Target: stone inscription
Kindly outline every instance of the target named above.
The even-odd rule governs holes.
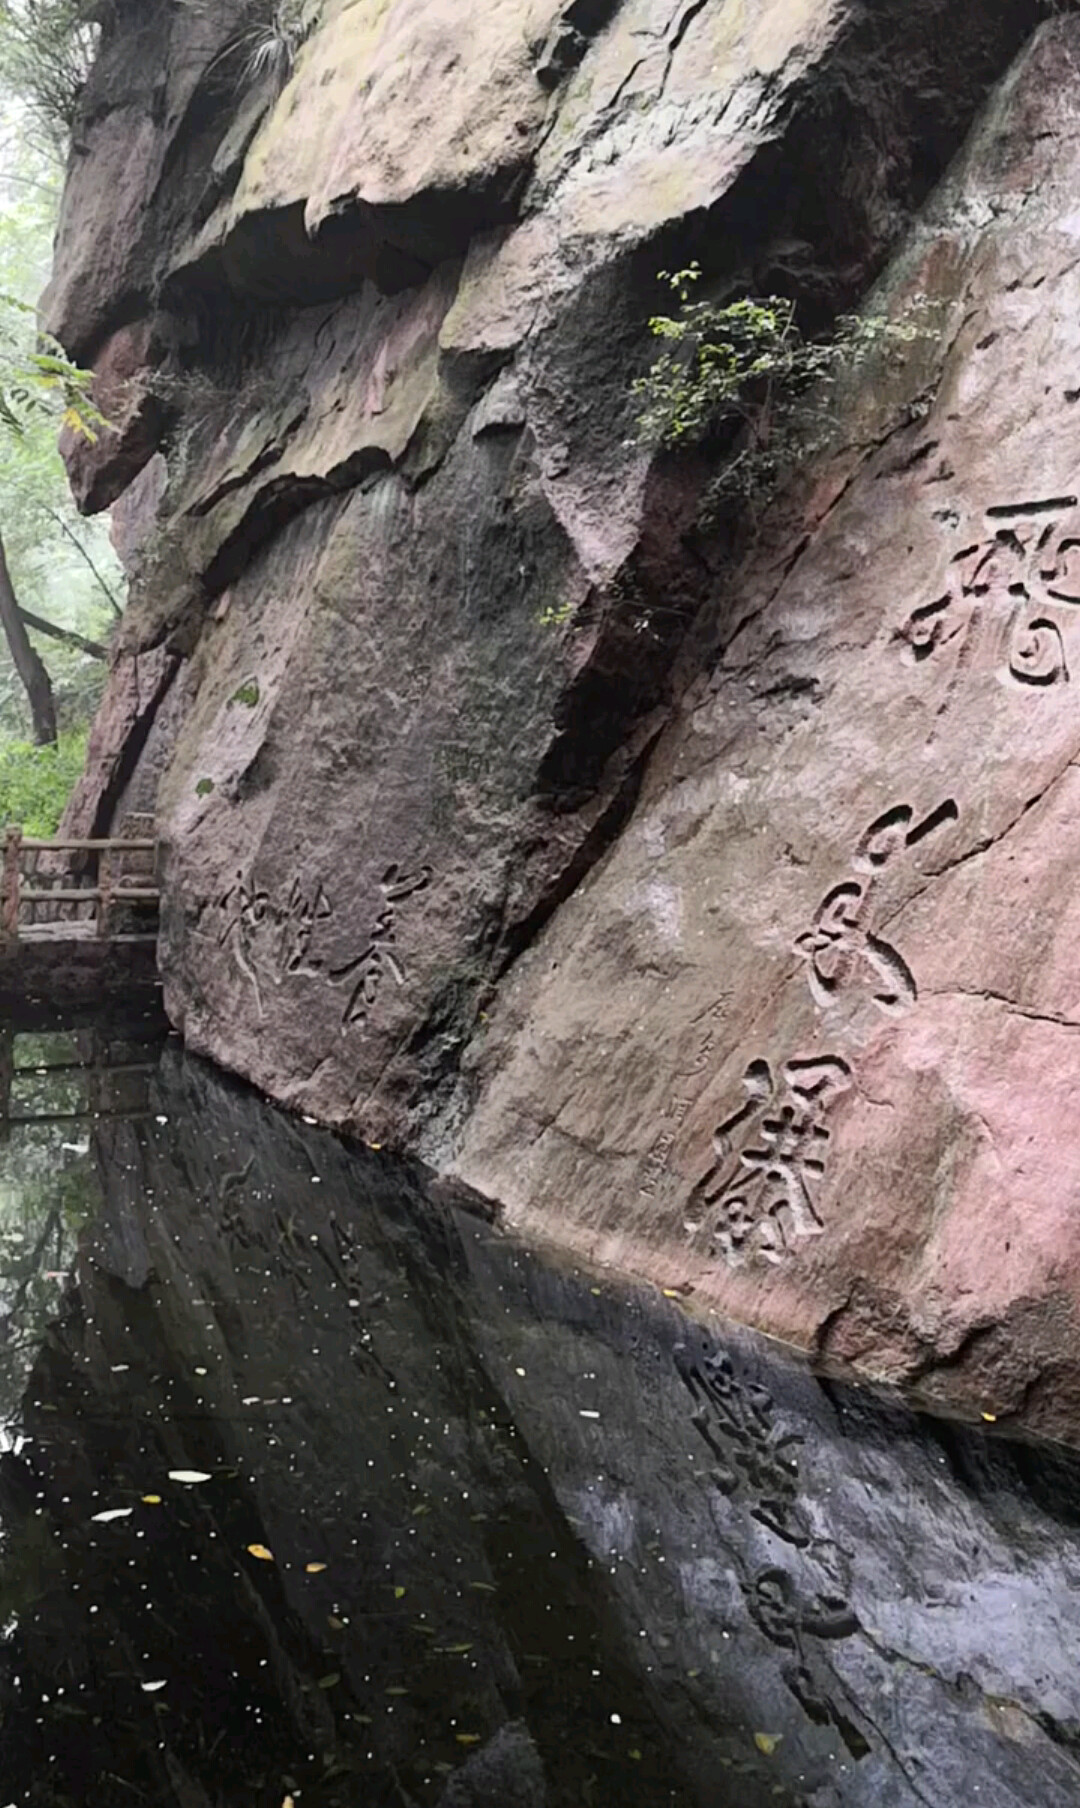
[[[798,937],[794,949],[806,963],[811,994],[820,1008],[828,1008],[845,989],[858,982],[869,988],[873,1003],[886,1014],[900,1014],[917,1001],[917,987],[909,965],[899,951],[873,931],[872,922],[878,884],[885,869],[936,832],[959,819],[957,804],[949,798],[919,822],[910,806],[904,804],[887,810],[867,828],[852,858],[852,873],[828,892],[818,906],[809,928]]]
[[[712,1131],[713,1164],[694,1187],[684,1210],[684,1227],[691,1238],[703,1232],[708,1256],[738,1269],[753,1258],[777,1266],[805,1239],[821,1235],[825,1227],[820,1208],[831,1136],[829,1117],[837,1102],[854,1086],[854,1070],[840,1049],[774,1063],[762,1056],[750,1062],[743,1076],[744,1101]],[[861,989],[877,1009],[898,1016],[917,1002],[919,988],[905,957],[874,928],[885,872],[960,818],[956,802],[948,797],[922,818],[906,803],[890,807],[869,824],[853,851],[848,875],[826,893],[794,947],[806,967],[810,992],[819,1009],[828,1009],[849,991]],[[663,1132],[647,1158],[641,1194],[654,1192],[667,1166],[685,1110]]]
[[[701,1033],[698,1045],[689,1067],[676,1076],[677,1089],[668,1102],[665,1111],[665,1123],[644,1161],[638,1195],[647,1198],[653,1197],[665,1175],[678,1139],[677,1135],[703,1086],[713,1059],[716,1031],[708,1027]],[[721,1019],[723,1011],[722,1004],[713,1004],[703,1015],[706,1020]]]
[[[1075,495],[1000,504],[985,510],[982,535],[957,553],[950,564],[948,587],[941,596],[916,608],[897,631],[909,659],[918,664],[951,650],[954,664],[950,691],[979,657],[984,642],[1002,649],[998,671],[1004,681],[1030,689],[1045,689],[1071,681],[1068,646],[1080,606],[1080,509]]]
[[[294,978],[315,979],[335,988],[350,987],[342,1014],[342,1031],[365,1026],[387,975],[400,987],[408,978],[396,941],[398,906],[429,886],[433,869],[425,865],[411,872],[394,862],[379,881],[383,904],[360,948],[343,958],[334,944],[334,906],[321,880],[306,888],[296,879],[289,892],[276,898],[240,873],[219,902],[219,946],[230,945],[238,967],[252,985],[261,1017],[263,1013],[262,985],[266,981],[278,986]]]
[[[818,1208],[818,1194],[825,1175],[830,1130],[826,1119],[835,1102],[852,1086],[852,1069],[839,1055],[827,1054],[785,1062],[777,1078],[767,1060],[753,1060],[744,1074],[745,1103],[713,1131],[713,1165],[692,1192],[685,1214],[685,1227],[691,1234],[707,1227],[709,1255],[738,1268],[754,1253],[777,1265],[796,1239],[820,1234],[824,1227]]]

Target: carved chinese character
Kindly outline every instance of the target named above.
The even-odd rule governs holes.
[[[325,968],[324,958],[311,955],[311,945],[318,925],[332,918],[333,909],[321,882],[312,895],[305,893],[300,882],[295,880],[285,907],[277,912],[280,931],[276,954],[277,977],[296,976],[319,977]]]
[[[1080,607],[1080,517],[1074,495],[999,505],[986,510],[986,534],[956,554],[950,564],[948,592],[914,610],[897,633],[912,661],[923,662],[951,641],[957,643],[955,680],[975,655],[984,631],[993,629],[996,643],[1006,648],[1001,676],[1021,686],[1047,688],[1069,680],[1064,631],[1072,610]]]
[[[851,1070],[841,1058],[829,1055],[785,1063],[778,1086],[767,1061],[753,1061],[743,1079],[748,1102],[716,1128],[713,1136],[714,1164],[695,1188],[687,1209],[687,1229],[708,1227],[711,1254],[720,1254],[732,1266],[740,1266],[754,1253],[776,1265],[798,1239],[820,1234],[824,1228],[815,1198],[825,1171],[826,1154],[831,1133],[825,1121],[826,1113],[851,1084]]]
[[[396,937],[394,909],[390,907],[380,914],[372,931],[369,943],[359,955],[330,973],[330,978],[335,984],[355,976],[355,983],[343,1015],[343,1027],[366,1024],[371,1007],[375,1003],[385,971],[389,971],[399,987],[405,984],[406,976],[404,969],[393,950]]]
[[[795,950],[807,964],[810,988],[816,1003],[823,1009],[832,1005],[847,986],[861,977],[869,984],[873,1002],[887,1014],[899,1014],[917,1001],[917,988],[911,971],[900,952],[870,928],[876,879],[891,862],[941,828],[958,820],[958,806],[949,798],[919,822],[909,805],[896,806],[877,817],[861,838],[852,861],[855,870],[866,877],[845,879],[826,894],[816,911],[810,928],[796,939]]]

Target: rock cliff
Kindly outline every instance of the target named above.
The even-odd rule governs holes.
[[[323,0],[289,78],[251,70],[252,6],[116,0],[76,133],[46,313],[69,352],[94,365],[115,430],[94,449],[69,447],[73,485],[87,509],[110,506],[134,588],[71,827],[103,830],[127,808],[156,806],[164,850],[166,1006],[188,1042],[296,1108],[377,1142],[411,1147],[535,1231],[669,1284],[836,1363],[890,1377],[939,1402],[1080,1436],[1078,1047],[1075,612],[1080,602],[1079,27],[1018,0],[502,0],[471,11],[441,0]],[[841,437],[763,517],[705,528],[706,460],[650,455],[635,436],[634,376],[648,366],[659,269],[696,256],[718,295],[782,290],[816,329],[865,297],[899,319],[920,296],[937,324],[896,380],[871,364],[851,377]]]

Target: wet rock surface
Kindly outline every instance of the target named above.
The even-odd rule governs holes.
[[[762,1341],[690,1319],[677,1302],[539,1257],[477,1216],[436,1206],[415,1174],[376,1152],[352,1151],[170,1051],[155,1079],[149,1117],[104,1120],[67,1160],[84,1188],[84,1220],[42,1321],[23,1398],[5,1402],[0,1561],[0,1748],[6,1796],[22,1808],[96,1803],[132,1793],[165,1805],[369,1804],[676,1805],[1064,1808],[1077,1797],[1079,1536],[1074,1457],[912,1414],[779,1361]],[[5,1152],[4,1196],[28,1180],[15,1143]]]

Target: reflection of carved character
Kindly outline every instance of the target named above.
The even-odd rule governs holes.
[[[764,1388],[738,1381],[728,1354],[719,1348],[693,1362],[683,1344],[675,1348],[676,1367],[695,1401],[692,1422],[713,1456],[716,1465],[710,1472],[710,1480],[726,1498],[744,1498],[753,1517],[795,1548],[804,1548],[811,1542],[798,1503],[798,1466],[793,1452],[804,1442],[799,1435],[782,1432],[774,1422],[772,1399]]]
[[[1080,608],[1080,515],[1076,496],[998,505],[986,511],[987,536],[957,552],[951,563],[949,589],[943,596],[916,608],[897,632],[911,660],[919,663],[960,637],[959,665],[966,665],[985,620],[994,618],[1002,625],[1006,654],[1001,676],[1021,686],[1045,688],[1070,680],[1063,632],[1071,610]]]
[[[917,988],[909,967],[899,951],[871,931],[868,925],[876,876],[899,855],[919,844],[940,828],[959,819],[956,803],[950,798],[917,823],[910,805],[895,806],[878,817],[861,837],[852,865],[869,879],[846,879],[831,889],[817,908],[811,927],[797,938],[794,949],[807,962],[810,988],[817,1005],[827,1009],[861,969],[871,975],[873,1002],[886,1013],[897,1014],[917,1002]]]
[[[753,1061],[742,1080],[749,1099],[740,1109],[718,1126],[713,1136],[714,1164],[692,1192],[685,1221],[691,1231],[708,1224],[711,1253],[720,1253],[731,1266],[740,1266],[754,1250],[770,1263],[778,1263],[795,1239],[821,1234],[823,1228],[814,1197],[823,1177],[830,1132],[823,1119],[834,1103],[851,1086],[851,1069],[840,1057],[829,1055],[785,1063],[779,1088],[766,1061]]]

